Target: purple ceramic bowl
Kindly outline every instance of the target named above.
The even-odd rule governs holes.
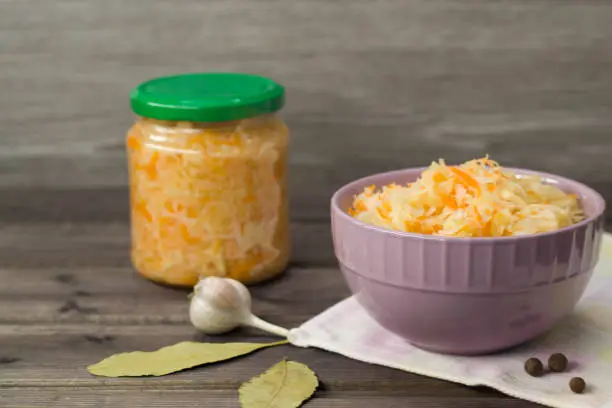
[[[373,175],[353,182],[339,189],[331,199],[332,229],[335,253],[346,281],[359,302],[378,323],[420,348],[442,353],[469,355],[490,353],[521,344],[545,332],[571,312],[582,295],[598,259],[603,227],[604,199],[594,190],[580,183],[554,175],[512,168],[518,174],[536,174],[565,191],[577,194],[588,218],[578,224],[548,233],[525,236],[490,238],[450,238],[393,231],[360,222],[346,214],[354,196],[370,185],[382,186],[394,182],[402,184],[416,180],[424,168],[415,168]]]

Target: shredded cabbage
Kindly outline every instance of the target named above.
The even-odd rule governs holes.
[[[280,272],[286,263],[289,253],[286,189],[286,150],[289,132],[281,120],[273,116],[264,116],[240,121],[206,125],[187,122],[164,122],[147,119],[139,120],[130,131],[127,138],[130,176],[132,211],[132,258],[136,269],[149,278],[172,284],[193,286],[201,276],[225,276],[247,283],[259,281]]]
[[[495,237],[534,234],[556,230],[573,224],[585,218],[575,195],[565,193],[555,186],[544,183],[540,177],[519,175],[504,169],[487,157],[468,161],[459,166],[447,166],[442,159],[431,164],[416,181],[405,186],[394,184],[384,186],[378,191],[375,186],[366,187],[363,192],[355,197],[349,214],[360,221],[385,228],[407,232],[454,237]]]

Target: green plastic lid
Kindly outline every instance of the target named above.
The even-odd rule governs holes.
[[[132,110],[138,115],[149,118],[161,120],[204,122],[216,122],[236,120],[272,113],[281,109],[284,104],[284,87],[270,79],[256,75],[236,73],[191,73],[157,78],[144,82],[134,89],[130,95]]]

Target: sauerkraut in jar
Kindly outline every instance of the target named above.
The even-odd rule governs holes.
[[[135,268],[143,275],[155,281],[171,285],[194,286],[201,277],[210,276],[230,277],[247,284],[266,280],[282,272],[287,264],[290,251],[286,181],[286,169],[289,132],[283,121],[274,114],[283,106],[284,89],[269,79],[251,75],[219,74],[191,74],[160,78],[143,83],[131,93],[132,108],[140,117],[128,132],[127,141],[131,203],[132,259]]]

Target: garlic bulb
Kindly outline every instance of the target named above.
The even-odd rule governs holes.
[[[194,292],[191,301],[189,313],[191,323],[198,329],[208,334],[220,334],[228,332],[242,325],[254,327],[285,338],[289,334],[287,330],[264,321],[253,315],[251,311],[251,296],[246,286],[236,280],[218,277],[207,277],[200,280],[194,288]]]

